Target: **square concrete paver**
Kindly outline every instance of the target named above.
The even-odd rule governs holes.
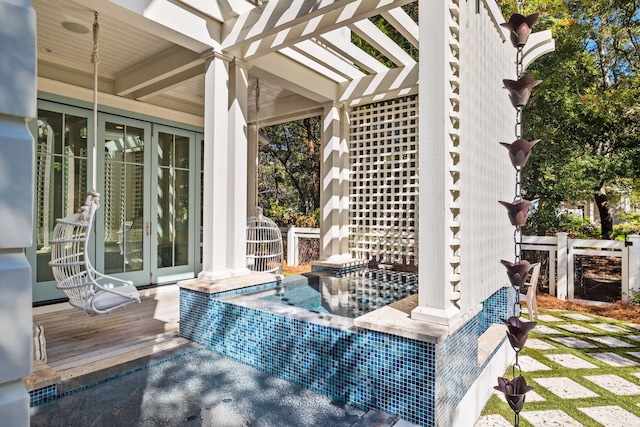
[[[579,313],[567,313],[562,315],[565,317],[570,318],[574,320],[585,321],[593,321],[594,319],[593,317],[589,316]]]
[[[640,426],[640,418],[620,407],[616,406],[604,406],[598,407],[577,408],[591,418],[608,427],[621,427]]]
[[[511,427],[513,424],[505,419],[503,416],[496,414],[492,414],[490,415],[486,415],[479,418],[474,427]]]
[[[619,355],[615,353],[609,352],[603,352],[601,353],[590,353],[590,356],[595,358],[599,360],[612,366],[619,367],[640,366],[638,362],[628,359]]]
[[[625,336],[625,338],[638,342],[640,342],[640,335],[627,335],[629,336]]]
[[[620,327],[616,325],[605,323],[599,323],[595,324],[592,324],[593,326],[606,331],[611,332],[617,333],[622,332],[629,332],[627,329]]]
[[[640,386],[637,385],[627,380],[616,375],[611,374],[607,375],[603,375],[585,376],[586,379],[592,382],[614,394],[622,396],[640,395]]]
[[[520,365],[521,371],[526,372],[530,372],[548,370],[552,369],[548,366],[544,364],[529,356],[519,356],[518,361]]]
[[[636,358],[640,359],[640,352],[629,352],[626,354],[628,354]]]
[[[561,410],[547,410],[543,411],[529,411],[521,412],[521,416],[535,427],[583,427],[583,425]]]
[[[551,337],[552,340],[571,348],[581,349],[592,348],[597,348],[597,346],[593,344],[583,340],[573,337]]]
[[[545,354],[544,356],[568,369],[592,369],[599,367],[579,357],[572,354]]]
[[[544,322],[555,322],[562,321],[562,319],[548,314],[542,314],[538,315],[537,319]]]
[[[525,399],[525,403],[536,402],[541,402],[545,401],[545,398],[538,394],[535,390],[532,390],[528,392],[527,391]],[[494,392],[499,398],[499,399],[506,403],[506,398],[503,393],[497,390]]]
[[[564,399],[574,399],[583,398],[598,397],[599,395],[585,387],[570,379],[565,377],[554,377],[549,378],[535,378],[533,380],[557,396]]]
[[[538,325],[534,328],[533,332],[546,335],[559,334],[563,333],[553,328],[549,327],[545,325]]]
[[[526,342],[525,347],[528,348],[539,350],[550,350],[558,348],[542,340],[534,338],[529,338]]]
[[[640,330],[640,324],[633,323],[629,323],[625,325],[625,326],[635,329]]]
[[[555,325],[558,327],[570,332],[577,333],[582,333],[591,334],[595,333],[595,331],[589,328],[585,327],[581,325],[573,324],[564,324],[562,325]]]
[[[610,347],[620,348],[625,347],[633,347],[635,346],[627,342],[614,337],[608,336],[596,336],[592,337],[589,337],[590,340],[595,341]]]

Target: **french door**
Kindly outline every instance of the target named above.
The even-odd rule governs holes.
[[[191,172],[195,159],[195,133],[165,126],[115,116],[101,115],[99,127],[102,131],[104,144],[100,181],[103,185],[101,201],[103,205],[96,218],[96,233],[98,242],[96,267],[108,274],[116,275],[139,284],[171,282],[193,276],[195,264],[195,181],[197,175]]]

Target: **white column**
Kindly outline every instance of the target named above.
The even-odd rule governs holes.
[[[450,302],[452,289],[450,279],[453,272],[449,262],[451,251],[450,243],[453,237],[450,227],[450,209],[451,199],[448,193],[452,183],[449,167],[449,155],[448,151],[450,119],[448,115],[450,108],[450,76],[449,59],[451,55],[449,23],[452,19],[448,7],[450,1],[431,1],[420,3],[419,20],[430,24],[420,26],[421,51],[419,62],[419,196],[419,230],[418,234],[419,246],[419,303],[410,316],[414,319],[427,321],[450,326],[456,320],[459,310]]]
[[[228,221],[229,232],[227,241],[228,261],[228,267],[232,276],[248,275],[250,271],[246,266],[246,235],[247,213],[247,164],[248,146],[247,123],[248,69],[246,64],[240,63],[238,59],[234,59],[230,64],[229,71],[229,148],[227,161],[229,165],[226,184],[228,189],[227,197]]]
[[[247,169],[247,216],[255,216],[255,207],[258,206],[258,185],[257,181],[258,155],[258,144],[257,125],[248,125],[248,146]]]
[[[632,302],[636,296],[640,291],[640,235],[629,235],[629,241],[632,245],[628,247],[629,269],[629,297]]]
[[[347,141],[348,127],[345,131],[342,125],[345,113],[339,104],[332,103],[323,107],[321,160],[320,171],[321,180],[320,199],[321,212],[320,217],[320,260],[333,263],[341,263],[351,259],[348,250],[348,200],[349,172],[348,158],[349,154]]]
[[[340,163],[342,169],[340,175],[340,220],[339,243],[339,252],[344,260],[351,260],[352,258],[349,248],[349,243],[350,221],[349,217],[350,183],[350,162],[349,147],[350,121],[349,110],[346,106],[340,109]]]
[[[199,279],[214,280],[248,274],[250,272],[246,267],[246,227],[247,211],[246,207],[247,175],[247,126],[246,122],[247,100],[247,71],[234,60],[230,62],[217,52],[206,56],[207,62],[205,77],[204,186],[203,258],[203,270],[199,275]]]
[[[32,363],[31,348],[32,344],[31,271],[25,255],[25,248],[31,246],[33,233],[33,183],[34,145],[33,139],[27,128],[26,120],[36,117],[36,15],[29,1],[17,0],[0,0],[0,25],[13,30],[0,32],[0,50],[5,66],[0,68],[0,157],[0,267],[0,323],[4,325],[0,340],[0,416],[2,426],[25,426],[29,424],[29,398],[21,379],[30,374]]]
[[[226,204],[228,189],[226,184],[228,172],[228,126],[229,122],[228,105],[228,91],[229,77],[228,64],[220,54],[211,52],[206,58],[204,105],[204,133],[203,234],[203,270],[198,277],[207,280],[212,280],[230,277],[231,273],[227,269],[227,253],[226,242],[228,238],[227,219],[227,208]]]
[[[569,262],[568,258],[568,233],[562,232],[557,234],[557,286],[556,297],[561,300],[566,300],[568,295],[568,266]]]

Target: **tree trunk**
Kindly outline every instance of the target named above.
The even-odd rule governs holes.
[[[613,239],[613,218],[611,212],[611,208],[607,197],[604,180],[595,188],[596,192],[594,195],[596,204],[599,212],[601,225],[601,238],[607,240]]]

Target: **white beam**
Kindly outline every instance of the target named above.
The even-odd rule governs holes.
[[[294,95],[284,98],[279,98],[275,101],[264,103],[260,103],[259,117],[257,119],[260,126],[274,125],[309,117],[318,116],[322,113],[322,108],[314,101],[299,95]],[[255,107],[250,107],[248,113],[248,120],[249,124],[255,124],[256,120],[256,114]]]
[[[392,92],[402,96],[415,93],[415,89],[418,82],[418,66],[415,62],[412,66],[390,69],[383,73],[369,75],[357,80],[341,84],[339,88],[338,102],[345,103],[351,106],[364,103],[363,100],[373,100],[381,95]]]
[[[310,59],[321,62],[326,67],[330,69],[334,72],[341,75],[345,79],[355,79],[364,77],[366,75],[352,64],[345,60],[316,42],[311,40],[304,40],[291,48]]]
[[[350,42],[350,30],[346,36],[339,29],[322,34],[319,38],[325,42],[329,47],[350,60],[369,73],[375,73],[384,72],[388,70],[386,66]]]
[[[322,10],[321,13],[309,13],[303,17],[296,13],[289,21],[276,18],[265,9],[264,12],[267,16],[260,22],[257,29],[249,28],[252,32],[261,32],[252,37],[243,38],[232,37],[229,43],[226,37],[223,43],[223,48],[234,52],[242,47],[242,57],[247,60],[276,51],[284,47],[332,30],[337,29],[378,14],[387,10],[410,2],[410,0],[365,0],[346,2],[336,0],[330,3],[333,7]],[[319,12],[314,7],[313,12]],[[239,33],[246,34],[245,30]],[[300,6],[296,2],[296,7]]]
[[[131,0],[91,0],[89,6],[86,0],[70,0],[82,8],[98,12],[118,19],[121,23],[133,26],[162,38],[166,40],[194,51],[202,52],[209,48],[219,49],[221,24],[198,14],[194,14],[193,11],[176,3],[167,1]],[[140,19],[142,15],[145,19]]]
[[[364,40],[398,66],[403,66],[415,64],[415,60],[409,55],[397,44],[388,36],[382,32],[379,28],[368,19],[365,19],[348,25],[350,29],[355,32]]]
[[[398,8],[389,10],[389,11],[381,13],[381,16],[388,22],[406,39],[415,47],[419,49],[419,25],[400,7]]]
[[[251,75],[261,78],[266,77],[274,84],[297,93],[317,102],[322,103],[334,100],[337,95],[338,87],[338,83],[325,77],[289,58],[279,53],[275,53],[267,56],[258,58],[252,61]]]
[[[244,44],[250,43],[277,32],[321,15],[331,10],[340,9],[351,2],[347,0],[339,0],[301,1],[293,2],[286,0],[271,0],[266,4],[225,23],[222,28],[223,41],[222,45],[223,49],[232,50]]]
[[[289,48],[287,47],[280,50],[279,53],[299,63],[309,69],[313,70],[317,73],[335,82],[340,83],[347,81],[344,75],[337,73],[332,67],[317,58],[312,58],[304,53],[299,49]]]
[[[123,96],[135,91],[177,75],[196,67],[204,73],[204,61],[200,54],[178,46],[176,46],[168,50],[146,59],[135,65],[117,74],[115,80],[115,90],[117,95]]]
[[[170,76],[133,92],[133,98],[140,101],[144,101],[161,94],[181,85],[192,78],[203,75],[206,68],[204,63],[181,72]]]
[[[555,50],[555,41],[550,30],[545,30],[538,32],[532,33],[529,37],[527,44],[523,50],[523,57],[522,62],[525,70],[533,61],[542,56]]]

